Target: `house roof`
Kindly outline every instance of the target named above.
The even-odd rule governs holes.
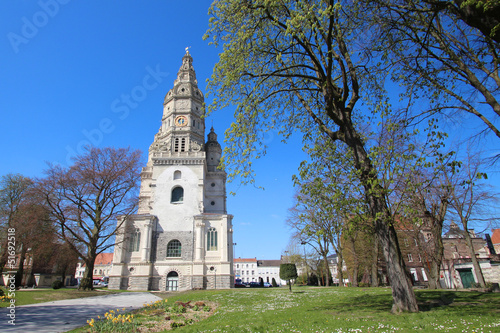
[[[234,261],[236,263],[249,262],[256,263],[257,261],[257,259],[255,258],[234,258],[233,262]]]
[[[500,229],[493,229],[492,231],[491,240],[494,246],[495,245],[499,245],[500,243]]]
[[[94,262],[94,265],[108,265],[112,264],[113,258],[113,254],[115,253],[101,253],[99,254],[98,254]]]
[[[257,262],[259,267],[275,267],[280,266],[281,262],[281,260],[258,260]]]
[[[460,229],[458,225],[456,223],[452,222],[451,221],[449,231],[444,234],[443,237],[444,238],[464,238],[464,231]]]

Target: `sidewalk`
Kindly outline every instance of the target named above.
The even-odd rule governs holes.
[[[33,332],[52,333],[66,332],[73,329],[86,325],[88,320],[91,318],[97,319],[98,314],[102,316],[106,311],[126,308],[127,311],[142,307],[144,303],[148,303],[161,299],[151,293],[143,292],[127,292],[108,295],[57,301],[15,307],[15,326],[8,323],[9,319],[9,308],[0,308],[0,332],[10,332],[29,333]]]

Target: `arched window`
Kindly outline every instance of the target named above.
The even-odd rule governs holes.
[[[135,252],[139,251],[140,241],[141,233],[139,229],[135,229],[135,230],[132,234],[130,240],[130,250],[131,252]]]
[[[183,194],[184,192],[182,187],[176,187],[172,190],[171,201],[173,203],[182,202],[183,200]]]
[[[178,279],[179,281],[178,273],[174,271],[172,271],[167,274],[166,289],[168,291],[177,291],[178,289]]]
[[[167,246],[167,257],[181,257],[181,242],[177,240],[173,240],[169,242]]]
[[[216,229],[212,227],[213,228],[209,228],[207,235],[207,251],[216,251],[217,249],[217,231]]]
[[[174,178],[173,178],[174,180],[181,179],[181,175],[182,175],[181,171],[177,170],[174,172]]]

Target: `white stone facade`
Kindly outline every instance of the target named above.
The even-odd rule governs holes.
[[[116,223],[123,223],[116,239],[115,253],[109,285],[109,289],[154,290],[175,290],[229,288],[233,286],[232,217],[226,210],[226,173],[218,168],[222,151],[212,127],[206,143],[204,139],[205,125],[203,114],[204,96],[198,88],[191,55],[186,51],[173,88],[165,96],[161,126],[149,150],[148,161],[141,174],[141,184],[138,213]]]

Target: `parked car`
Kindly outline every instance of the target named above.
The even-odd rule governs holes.
[[[268,282],[264,282],[264,287],[267,288],[272,287],[272,284]]]
[[[250,286],[251,288],[255,288],[260,287],[260,283],[258,282],[250,282]]]
[[[235,288],[243,288],[247,287],[244,283],[238,282],[237,281],[234,285]]]

